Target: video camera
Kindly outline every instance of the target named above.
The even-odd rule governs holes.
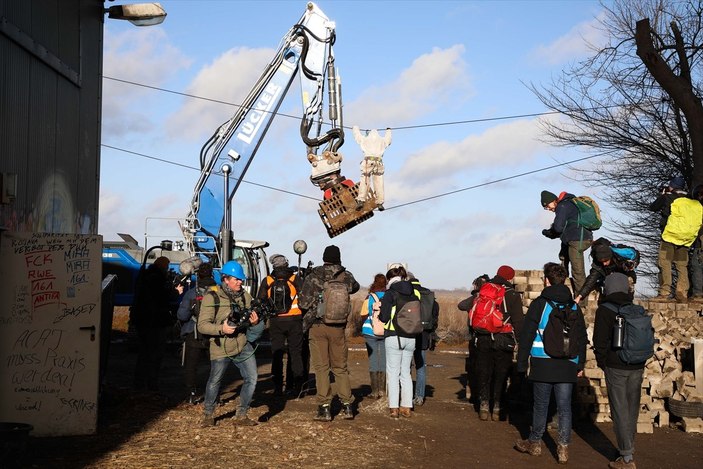
[[[263,321],[269,318],[274,317],[278,314],[273,308],[271,304],[268,300],[262,301],[258,299],[253,299],[249,308],[243,308],[232,302],[230,312],[225,320],[228,326],[233,327],[237,330],[240,330],[251,326],[250,318],[252,312],[256,312],[260,321]]]

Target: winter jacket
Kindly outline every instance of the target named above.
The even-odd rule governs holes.
[[[604,282],[607,275],[617,272],[625,274],[632,279],[635,284],[637,277],[635,272],[623,270],[614,260],[608,265],[604,265],[597,261],[593,260],[591,264],[591,269],[581,289],[578,293],[582,298],[586,298],[592,291],[597,289],[601,291]],[[599,302],[603,301],[599,298]]]
[[[152,328],[167,327],[174,324],[175,318],[172,311],[176,309],[179,294],[168,277],[167,273],[162,270],[153,263],[141,273],[138,279],[134,305],[130,311],[130,320],[137,328]]]
[[[183,296],[177,311],[177,317],[181,324],[180,336],[185,336],[193,332],[196,329],[198,317],[194,315],[198,295],[202,297],[210,290],[216,291],[217,287],[214,279],[200,279],[197,286],[192,288],[185,292]]]
[[[680,197],[683,197],[687,195],[685,191],[681,190],[676,190],[669,193],[660,194],[655,201],[650,204],[649,211],[658,212],[661,214],[660,225],[660,229],[663,233],[669,217],[671,213],[671,205],[674,200]]]
[[[587,335],[584,317],[578,305],[576,311],[578,318],[576,325],[577,330],[571,332],[570,336],[577,340],[579,345],[579,354],[577,360],[561,359],[534,356],[532,349],[535,342],[541,342],[541,335],[544,331],[539,329],[548,299],[554,303],[567,304],[573,302],[570,290],[566,285],[562,284],[547,287],[543,290],[541,295],[531,303],[526,314],[523,328],[520,334],[520,345],[517,358],[517,372],[523,372],[527,371],[529,359],[529,379],[533,381],[555,383],[576,382],[577,372],[583,369],[586,357]]]
[[[381,309],[379,315],[379,320],[387,325],[384,333],[384,337],[388,337],[397,336],[411,338],[417,337],[414,335],[407,335],[399,331],[396,331],[393,319],[396,310],[400,308],[409,301],[418,299],[415,295],[413,286],[409,281],[403,280],[397,280],[391,279],[381,304]]]
[[[270,275],[262,280],[258,293],[258,298],[263,301],[268,301],[269,297],[269,287],[276,278],[283,278],[289,280],[293,277],[291,290],[293,295],[291,307],[287,312],[279,314],[270,319],[275,320],[286,320],[295,319],[300,320],[302,313],[298,303],[299,301],[299,294],[302,288],[302,281],[293,268],[283,266],[274,268]]]
[[[359,283],[355,279],[352,273],[346,270],[342,265],[326,263],[324,265],[313,268],[311,272],[305,278],[299,297],[298,304],[304,314],[304,330],[308,330],[311,325],[315,323],[320,323],[323,321],[316,317],[317,313],[317,306],[324,288],[324,283],[337,275],[346,283],[349,293],[352,294],[358,291],[360,287]],[[340,325],[331,325],[331,327],[346,327],[342,324]]]
[[[606,367],[627,370],[643,369],[646,363],[634,364],[627,364],[620,360],[616,350],[612,349],[613,329],[617,312],[605,306],[605,303],[610,303],[620,307],[632,303],[632,295],[620,292],[617,292],[605,297],[596,311],[593,335],[593,346],[596,358],[597,365],[603,369]]]
[[[247,342],[246,330],[237,330],[234,334],[224,335],[222,331],[222,324],[231,312],[233,303],[243,310],[250,307],[252,298],[248,292],[243,289],[235,293],[231,297],[220,287],[217,292],[217,300],[211,295],[204,295],[197,325],[199,333],[210,336],[210,359],[214,360],[227,357],[233,357],[240,354]],[[263,320],[259,323],[263,326]]]
[[[558,199],[558,203],[555,210],[555,219],[548,231],[552,232],[555,237],[560,237],[562,243],[566,244],[571,241],[576,241],[593,240],[593,235],[591,231],[583,227],[578,225],[578,219],[579,213],[575,203],[571,200],[575,197],[573,194],[562,192]]]

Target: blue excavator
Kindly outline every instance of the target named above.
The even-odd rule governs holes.
[[[309,2],[301,18],[282,38],[276,53],[233,116],[221,125],[206,142],[200,152],[200,176],[196,184],[187,217],[179,222],[183,241],[166,241],[145,250],[131,236],[121,234],[122,241],[103,243],[103,276],[115,272],[118,276],[116,305],[131,305],[134,283],[139,271],[159,255],[169,257],[174,278],[188,279],[202,262],[210,262],[216,270],[229,260],[239,260],[248,276],[246,287],[254,295],[260,282],[270,271],[264,250],[269,244],[263,241],[235,240],[231,225],[231,206],[232,200],[280,106],[297,75],[300,82],[303,111],[300,124],[300,135],[306,149],[306,158],[311,166],[310,181],[323,192],[318,212],[329,236],[334,237],[369,219],[377,207],[372,193],[361,207],[357,205],[358,186],[341,175],[341,148],[344,142],[340,78],[336,68],[333,48],[336,38],[335,25],[316,4]],[[295,252],[300,256],[303,244],[298,243]]]

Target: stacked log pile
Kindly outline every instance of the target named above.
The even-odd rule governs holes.
[[[699,370],[698,387],[696,387],[696,376],[692,371],[684,370],[684,358],[688,358],[689,366],[693,360],[692,339],[703,339],[703,319],[701,315],[703,304],[694,302],[679,304],[672,302],[659,303],[635,300],[635,302],[643,305],[652,315],[655,336],[658,340],[653,357],[647,362],[641,392],[641,408],[637,426],[638,433],[652,433],[655,427],[665,427],[669,425],[670,416],[668,402],[672,398],[678,401],[703,403],[703,370]],[[593,351],[589,348],[583,376],[577,383],[577,399],[583,414],[589,414],[595,422],[610,422],[610,411],[604,374],[602,370],[597,367]],[[524,311],[539,296],[543,287],[541,271],[516,271],[516,290],[522,293]],[[596,298],[592,295],[584,312],[588,328],[589,342],[592,338],[596,304]],[[689,432],[703,432],[703,418],[684,418],[684,429]],[[703,357],[699,357],[699,361],[703,361]],[[700,369],[703,364],[698,364]]]

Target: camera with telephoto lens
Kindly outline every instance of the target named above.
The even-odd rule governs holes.
[[[258,299],[253,299],[249,308],[243,308],[234,303],[231,303],[230,313],[225,320],[228,326],[235,328],[237,331],[251,326],[252,325],[250,320],[252,312],[256,312],[260,321],[276,316],[277,312],[273,310],[272,305],[267,301],[262,301]]]

